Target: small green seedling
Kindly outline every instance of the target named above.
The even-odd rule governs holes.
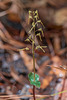
[[[29,11],[29,16],[28,23],[31,23],[31,27],[32,26],[29,32],[28,33],[28,38],[24,41],[30,42],[32,44],[32,48],[33,62],[33,66],[34,72],[30,72],[28,75],[28,77],[31,85],[32,83],[33,87],[33,96],[34,100],[35,100],[35,86],[39,88],[40,88],[41,84],[39,80],[39,75],[37,74],[35,74],[35,50],[40,49],[45,53],[44,48],[46,48],[46,46],[42,46],[38,45],[36,47],[35,38],[35,37],[39,37],[40,41],[42,41],[42,38],[40,37],[44,36],[43,32],[42,27],[44,27],[44,26],[40,19],[39,18],[37,9],[36,11]],[[31,50],[27,47],[22,49],[20,50]],[[39,28],[38,27],[38,26],[43,26]],[[30,67],[31,67],[31,66],[30,65]]]

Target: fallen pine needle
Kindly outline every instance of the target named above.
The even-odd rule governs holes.
[[[7,98],[7,100],[12,99],[10,98],[14,99],[23,98],[28,97],[30,97],[28,98],[33,97],[33,95],[1,95],[0,98]],[[67,92],[67,90],[62,91],[55,94],[47,95],[36,95],[37,98],[44,98],[57,95],[58,94],[59,94]]]

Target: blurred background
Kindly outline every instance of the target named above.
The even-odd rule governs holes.
[[[33,98],[27,97],[22,97],[22,95],[30,95],[33,93],[32,88],[32,87],[29,82],[28,77],[28,73],[32,71],[33,73],[33,61],[31,51],[31,45],[29,42],[25,42],[25,40],[28,36],[28,32],[30,29],[31,24],[28,24],[29,10],[34,11],[38,10],[39,17],[44,25],[45,27],[45,29],[43,29],[44,35],[44,37],[42,37],[42,41],[40,42],[39,38],[36,39],[36,44],[40,43],[39,44],[47,46],[48,47],[44,49],[45,51],[45,53],[44,53],[40,50],[36,50],[35,53],[35,57],[36,63],[35,61],[36,69],[36,73],[39,74],[41,83],[41,87],[40,88],[36,88],[36,94],[41,95],[49,95],[49,97],[47,98],[41,98],[41,100],[67,100],[67,56],[67,0],[0,0],[0,100],[4,100],[2,99],[9,100],[7,99],[14,100],[33,100]],[[29,47],[30,49],[30,51],[19,51],[17,50],[25,47]],[[62,92],[60,91],[66,91],[66,92],[59,95],[58,92]],[[57,94],[53,96],[50,95],[53,94]],[[14,96],[9,96],[9,95],[13,95]],[[7,97],[5,96],[6,94],[7,96]],[[40,100],[40,98],[37,99]],[[3,94],[3,98],[2,96]]]

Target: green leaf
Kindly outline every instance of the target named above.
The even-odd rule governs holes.
[[[39,75],[37,74],[35,74],[35,82],[34,79],[34,73],[32,72],[31,71],[28,75],[28,76],[30,83],[30,84],[34,85],[38,87],[40,87],[41,84],[39,80]]]
[[[34,85],[39,88],[41,84],[40,81],[34,81],[32,82],[31,80],[30,84]]]
[[[30,81],[34,81],[34,73],[32,72],[30,72],[28,76],[29,80]],[[39,81],[39,75],[37,74],[35,74],[35,81]]]

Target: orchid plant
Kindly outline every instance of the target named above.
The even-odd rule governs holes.
[[[37,45],[37,47],[35,41],[35,37],[39,37],[40,41],[42,41],[42,36],[44,36],[42,26],[43,28],[44,26],[42,22],[39,18],[38,11],[37,10],[35,11],[29,11],[29,16],[28,23],[32,22],[31,23],[31,27],[32,26],[29,32],[28,33],[28,38],[24,41],[30,42],[32,44],[32,48],[33,62],[33,66],[34,72],[30,72],[28,75],[28,77],[31,85],[32,83],[33,87],[33,94],[34,100],[35,100],[35,86],[39,88],[40,88],[41,84],[41,82],[39,80],[39,75],[35,73],[35,50],[40,49],[45,53],[44,48],[46,48],[46,46]],[[23,50],[31,50],[27,47],[25,48],[21,49]],[[38,24],[40,26],[41,24],[42,27],[38,28]]]

